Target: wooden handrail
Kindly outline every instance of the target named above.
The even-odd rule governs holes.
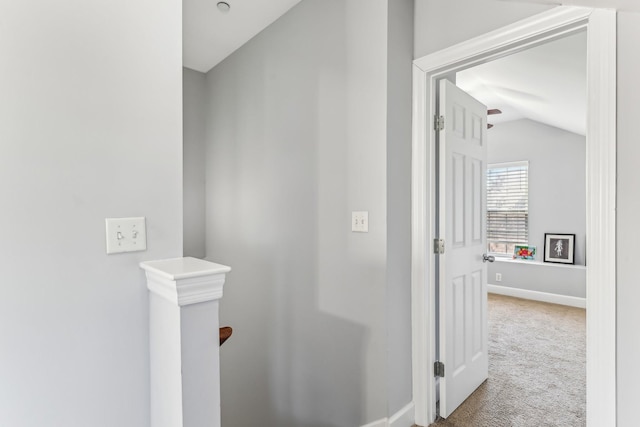
[[[227,340],[231,337],[233,331],[231,327],[225,326],[227,327],[221,327],[219,330],[219,344],[220,346]]]

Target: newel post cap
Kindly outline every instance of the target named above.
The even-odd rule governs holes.
[[[141,262],[140,267],[145,270],[148,289],[167,300],[181,306],[219,299],[223,296],[223,289],[226,273],[232,271],[230,267],[204,260],[191,257],[184,257],[162,260]]]

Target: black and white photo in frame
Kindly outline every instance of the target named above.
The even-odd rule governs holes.
[[[574,264],[575,234],[559,234],[545,233],[544,256],[544,261],[547,262],[571,264]]]

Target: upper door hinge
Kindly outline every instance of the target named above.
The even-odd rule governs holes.
[[[434,253],[437,254],[444,254],[445,252],[445,243],[444,239],[440,239],[436,238],[435,240],[434,238]]]
[[[434,119],[434,128],[437,132],[438,131],[444,130],[445,121],[444,116],[435,116]]]
[[[445,375],[445,366],[443,362],[437,361],[434,364],[434,376],[437,377],[444,377]]]

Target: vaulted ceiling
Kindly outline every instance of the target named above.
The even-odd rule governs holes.
[[[457,84],[489,107],[502,109],[503,114],[490,117],[490,122],[496,125],[506,121],[527,118],[576,133],[585,135],[586,115],[586,32],[575,35],[460,72],[457,76]],[[229,12],[223,12],[217,8],[218,0],[183,0],[183,66],[202,72],[208,71],[297,4],[301,0],[224,0],[230,7]],[[640,10],[638,0],[607,0],[615,7]],[[602,5],[604,0],[571,0],[562,2],[589,6]],[[552,0],[501,0],[554,4],[560,3]]]
[[[183,66],[202,72],[207,72],[229,55],[256,35],[297,4],[301,0],[224,0],[230,7],[229,12],[223,12],[217,8],[218,0],[183,0]]]
[[[205,73],[301,1],[302,0],[224,0],[232,8],[226,13],[220,11],[217,6],[218,0],[183,0],[183,66]],[[640,12],[640,1],[636,0],[499,0],[506,2],[514,2],[535,3],[557,5],[571,5],[591,7],[605,7],[615,9]]]
[[[539,122],[585,136],[586,127],[586,31],[505,57],[458,73],[456,77],[456,84],[488,107],[502,110],[502,114],[489,116],[489,123],[496,125],[503,122],[525,118]]]

